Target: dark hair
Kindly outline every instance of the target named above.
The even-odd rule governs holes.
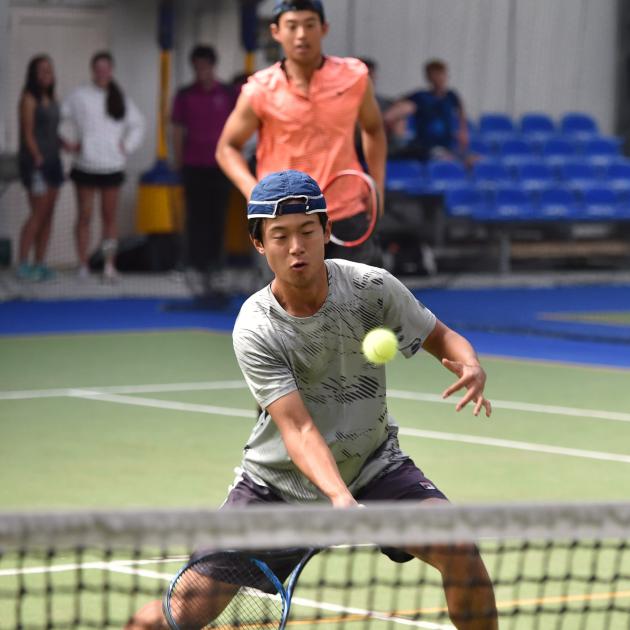
[[[38,65],[43,61],[51,61],[50,57],[45,54],[40,54],[33,57],[28,63],[23,91],[24,94],[28,93],[34,97],[39,102],[45,95],[52,100],[54,100],[54,94],[55,82],[46,88],[42,88],[37,79],[37,73]]]
[[[377,63],[374,59],[366,57],[361,57],[360,60],[365,64],[369,71],[371,73],[377,70]]]
[[[207,45],[196,45],[192,50],[189,56],[190,63],[193,63],[194,61],[199,59],[208,61],[210,64],[215,65],[217,61],[217,57],[215,49],[211,46]]]
[[[291,11],[311,11],[317,14],[320,18],[321,23],[325,24],[325,15],[323,5],[320,0],[278,0],[275,4],[272,14],[272,23],[278,24],[282,14]]]
[[[432,72],[439,71],[443,72],[447,71],[447,64],[443,61],[439,59],[431,59],[424,65],[425,75],[428,77]]]
[[[248,230],[251,238],[258,241],[263,242],[263,223],[266,219],[259,217],[259,218],[248,219]],[[324,212],[318,212],[317,215],[320,221],[323,230],[325,230],[328,222],[328,215]]]
[[[126,108],[124,95],[121,89],[115,81],[111,80],[107,87],[106,111],[109,116],[115,120],[120,120],[124,118],[126,112]],[[114,63],[113,56],[107,51],[99,51],[92,56],[90,65],[93,69],[97,62],[103,60],[108,61],[113,67]]]

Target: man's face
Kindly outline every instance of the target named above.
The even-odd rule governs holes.
[[[197,58],[192,61],[192,65],[196,81],[203,84],[212,82],[214,78],[214,64],[207,59],[203,58]]]
[[[330,224],[323,230],[319,218],[314,214],[297,213],[280,216],[272,219],[265,219],[262,228],[263,242],[253,240],[254,245],[258,251],[265,256],[270,267],[277,279],[287,284],[297,287],[307,287],[319,275],[324,264],[324,248],[330,237]]]
[[[448,74],[446,70],[434,69],[428,73],[427,78],[429,83],[435,91],[443,91],[446,89],[448,82]]]
[[[288,11],[280,16],[278,24],[271,24],[271,35],[282,47],[287,59],[300,63],[307,63],[317,61],[321,55],[321,41],[328,30],[328,25],[322,23],[318,14],[312,11],[304,10],[300,11]]]

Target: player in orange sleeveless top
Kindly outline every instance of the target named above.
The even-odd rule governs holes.
[[[323,5],[319,0],[277,0],[274,9],[274,20],[270,27],[272,36],[282,47],[285,57],[282,61],[254,74],[242,89],[237,105],[225,124],[216,152],[217,162],[247,199],[258,180],[271,172],[289,169],[299,170],[308,173],[323,187],[331,176],[342,169],[362,169],[353,144],[357,122],[361,129],[362,145],[369,173],[374,179],[381,196],[384,190],[386,139],[381,115],[368,74],[367,67],[358,59],[326,56],[322,55],[322,41],[329,27],[325,20]],[[341,256],[372,263],[378,262],[376,248],[370,240],[361,247],[334,253]],[[252,175],[242,154],[242,147],[256,131],[258,135],[256,178]]]

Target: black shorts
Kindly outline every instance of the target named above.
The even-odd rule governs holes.
[[[118,187],[125,181],[125,173],[121,171],[110,173],[92,173],[73,167],[70,174],[70,179],[78,185],[87,187],[100,188]]]
[[[45,181],[48,187],[53,188],[58,188],[63,184],[64,180],[63,168],[61,160],[58,156],[46,159],[39,169],[36,169],[32,158],[22,156],[19,161],[19,169],[20,181],[27,190],[30,190],[32,186],[32,178],[35,170],[40,170]]]
[[[358,502],[365,503],[372,501],[416,501],[420,502],[429,499],[436,499],[448,500],[444,493],[435,486],[414,463],[411,459],[406,459],[400,466],[387,472],[373,480],[357,492],[355,497]],[[232,488],[223,506],[224,509],[255,504],[276,503],[286,503],[272,489],[258,485],[245,472],[242,477]],[[285,556],[279,563],[279,567],[271,566],[272,570],[278,569],[277,574],[281,580],[286,579],[304,551],[297,550],[295,556],[295,562]],[[381,551],[395,562],[406,562],[412,559],[411,555],[397,548],[389,547],[382,547]],[[194,557],[200,557],[197,552]]]

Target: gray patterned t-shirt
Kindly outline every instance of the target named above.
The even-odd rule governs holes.
[[[385,270],[339,259],[326,260],[329,288],[326,301],[317,313],[309,317],[292,317],[281,307],[273,295],[270,285],[251,296],[242,307],[233,331],[233,340],[236,357],[251,392],[263,410],[245,446],[242,468],[257,482],[270,487],[286,501],[310,501],[324,498],[322,494],[299,470],[290,458],[277,427],[265,408],[279,398],[298,390],[316,425],[332,452],[344,481],[353,494],[376,477],[399,466],[406,458],[398,446],[398,427],[387,411],[385,367],[372,365],[362,355],[361,344],[365,334],[374,327],[387,326],[397,334],[400,350],[406,358],[414,355],[435,326],[436,317],[415,298],[405,286]]]

